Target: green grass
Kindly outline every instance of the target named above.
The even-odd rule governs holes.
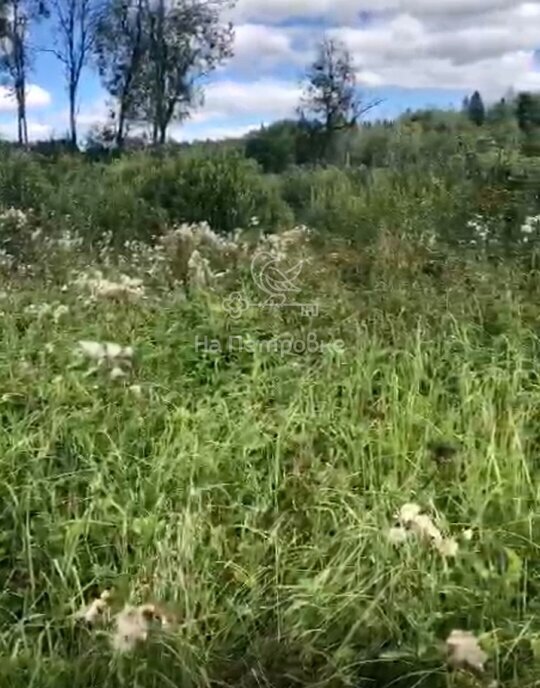
[[[540,396],[537,279],[533,274],[524,285],[520,270],[465,263],[436,278],[375,260],[368,278],[327,266],[326,251],[306,278],[305,297],[322,299],[321,314],[310,321],[289,310],[272,314],[256,309],[231,322],[222,308],[223,294],[211,292],[180,298],[180,290],[155,283],[147,299],[133,304],[89,302],[58,279],[34,278],[11,284],[3,301],[0,355],[0,575],[0,685],[12,688],[86,688],[206,686],[483,686],[495,677],[503,686],[532,686],[538,673],[540,558],[538,465]],[[114,656],[104,630],[89,631],[71,617],[95,593],[110,586],[121,601],[166,603],[177,611],[180,628],[143,644],[132,656]],[[315,331],[320,341],[344,340],[344,351],[296,355],[256,352],[204,353],[196,349],[195,338],[247,334],[264,340],[288,332],[298,338]],[[413,500],[435,515],[441,528],[461,542],[458,557],[449,561],[417,541],[393,548],[386,534],[399,507]],[[486,682],[447,673],[439,646],[455,627],[478,634],[491,659]],[[129,380],[112,383],[103,370],[89,375],[87,364],[77,362],[72,350],[80,338],[134,345],[137,353]],[[57,322],[23,312],[26,304],[65,303],[71,310]],[[461,447],[453,462],[439,467],[426,447],[443,439]],[[460,538],[467,527],[476,533],[469,543]],[[353,254],[351,264],[366,260]]]

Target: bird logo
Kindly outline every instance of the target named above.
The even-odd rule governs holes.
[[[295,283],[302,269],[304,260],[291,267],[285,268],[279,264],[279,259],[270,253],[266,252],[259,252],[254,257],[251,264],[251,272],[254,282],[258,288],[269,296],[269,302],[279,301],[283,303],[286,299],[287,294],[293,293],[297,293],[301,290]]]

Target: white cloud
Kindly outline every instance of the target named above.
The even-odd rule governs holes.
[[[272,69],[281,64],[296,64],[301,57],[298,51],[294,49],[291,34],[282,29],[262,24],[247,23],[238,25],[235,30],[234,57],[231,65],[234,69],[238,67],[246,71],[261,72],[259,71]],[[253,59],[254,55],[258,55],[258,59]]]
[[[292,0],[292,4],[284,0],[240,0],[237,11],[240,17],[277,22],[296,14],[314,17],[326,17],[332,25],[326,32],[343,40],[351,50],[359,69],[360,82],[367,86],[394,86],[410,88],[465,89],[480,89],[488,96],[496,97],[511,87],[520,88],[524,84],[537,85],[532,58],[533,51],[540,47],[540,0],[533,2],[521,2],[514,0],[367,0],[363,3],[354,0]],[[241,25],[238,65],[255,67],[263,74],[272,66],[283,64],[297,68],[299,75],[313,57],[315,46],[324,33],[301,23],[285,27],[259,23]],[[362,24],[355,20],[360,10],[372,11],[370,20]]]
[[[170,137],[176,141],[219,140],[230,138],[240,138],[249,132],[260,128],[261,122],[239,126],[230,125],[212,126],[204,127],[198,130],[192,129],[189,125],[183,126],[172,126],[169,133]]]
[[[411,88],[419,87],[457,89],[481,89],[486,95],[496,97],[511,86],[520,88],[524,82],[533,85],[538,82],[532,67],[532,54],[540,43],[538,24],[540,20],[540,2],[519,4],[486,16],[481,24],[472,22],[462,28],[429,26],[420,15],[400,14],[374,27],[356,28],[344,26],[332,30],[331,34],[343,40],[350,48],[358,65],[378,77],[381,84]],[[487,0],[483,5],[488,8]],[[416,5],[423,5],[417,0]]]
[[[29,120],[27,124],[28,128],[28,138],[32,141],[49,139],[53,133],[53,128],[51,125]],[[17,125],[16,120],[12,122],[4,123],[0,123],[0,137],[11,140],[15,140],[17,137]]]
[[[51,100],[51,96],[49,92],[38,85],[31,84],[27,86],[26,95],[26,104],[28,109],[50,106]],[[7,112],[16,111],[17,107],[15,98],[11,91],[6,86],[0,86],[0,112]]]
[[[203,119],[216,118],[255,116],[269,119],[285,117],[292,115],[299,101],[300,95],[300,86],[291,81],[281,81],[270,78],[247,82],[238,82],[230,80],[212,83],[207,88],[204,108],[194,117],[195,121]]]
[[[232,16],[241,21],[248,20],[252,21],[279,22],[293,18],[307,17],[312,18],[323,18],[333,21],[351,21],[357,18],[361,12],[381,13],[390,12],[397,12],[447,18],[461,16],[479,15],[500,10],[510,9],[516,5],[516,0],[346,0],[238,0]],[[535,5],[534,1],[525,4]]]

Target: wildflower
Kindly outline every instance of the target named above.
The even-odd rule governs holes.
[[[449,666],[455,669],[467,669],[479,673],[483,673],[485,664],[488,658],[487,654],[481,649],[477,639],[471,632],[459,630],[453,630],[446,641],[447,659]]]
[[[141,612],[141,608],[137,607],[126,606],[115,618],[115,631],[112,637],[112,646],[118,652],[124,653],[132,651],[139,643],[147,640],[150,625],[148,615]]]
[[[536,216],[528,216],[521,227],[521,233],[525,235],[529,235],[540,229],[540,215]]]
[[[174,625],[174,616],[165,613],[160,607],[153,604],[146,604],[138,607],[126,606],[115,618],[115,632],[112,637],[112,644],[114,649],[119,652],[128,652],[133,650],[140,643],[146,641],[151,630],[155,622],[159,624],[163,630],[171,630]]]
[[[129,390],[133,393],[133,395],[137,397],[141,397],[142,395],[142,389],[140,385],[136,384],[129,386]]]
[[[470,541],[474,538],[474,533],[473,529],[470,528],[463,531],[462,536],[465,541]]]
[[[92,625],[96,623],[103,615],[107,611],[111,595],[110,591],[106,590],[97,598],[95,598],[91,603],[82,609],[76,614],[76,618],[84,620],[87,623]]]
[[[27,216],[24,211],[16,208],[10,207],[0,213],[0,223],[8,223],[14,225],[18,229],[23,229],[27,224],[28,220]]]
[[[443,557],[447,558],[456,557],[458,550],[458,543],[452,538],[445,538],[435,524],[429,515],[423,514],[420,506],[415,503],[408,503],[403,505],[396,516],[398,522],[397,526],[391,529],[389,537],[394,544],[398,544],[407,540],[402,531],[408,535],[412,533],[422,540],[431,544]]]
[[[134,352],[132,346],[123,347],[118,344],[110,342],[103,343],[94,341],[82,340],[78,342],[79,350],[85,357],[100,362],[107,360],[111,361],[120,360],[127,362],[132,358]]]
[[[392,527],[388,532],[388,539],[391,544],[396,545],[402,544],[408,539],[410,535],[410,531],[400,526]]]
[[[94,298],[108,298],[112,299],[133,298],[138,298],[144,295],[144,287],[141,279],[129,277],[128,275],[121,274],[118,281],[114,281],[104,278],[101,272],[97,270],[92,278],[84,274],[78,277],[75,283],[80,287],[88,289]]]
[[[110,375],[110,379],[115,380],[120,379],[126,376],[126,374],[124,370],[118,366],[116,366],[111,370]]]
[[[55,241],[56,247],[62,250],[67,251],[78,248],[83,245],[83,238],[77,234],[73,233],[69,230],[65,230],[60,237],[60,238]]]
[[[102,343],[93,341],[88,341],[80,340],[78,344],[80,351],[88,358],[99,361],[106,357],[105,347]]]
[[[398,520],[403,523],[404,526],[406,526],[416,518],[420,514],[422,510],[420,506],[414,503],[408,503],[402,506],[397,516]]]
[[[188,263],[188,281],[192,286],[202,288],[208,286],[214,276],[209,266],[209,260],[203,257],[196,248],[190,256]]]
[[[69,312],[69,308],[67,305],[61,304],[53,311],[53,319],[57,324],[61,318]]]
[[[457,556],[459,548],[457,541],[453,538],[443,538],[442,540],[436,541],[435,546],[438,551],[443,557],[448,558],[453,558]]]
[[[471,230],[477,237],[479,239],[483,241],[488,237],[489,232],[489,228],[485,222],[482,216],[478,214],[474,216],[475,217],[467,222],[467,228]]]
[[[423,514],[418,514],[416,518],[409,523],[409,528],[419,536],[425,540],[432,541],[438,546],[442,539],[442,535],[438,528],[435,526],[430,516]]]

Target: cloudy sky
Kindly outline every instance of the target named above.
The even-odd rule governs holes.
[[[215,73],[206,88],[205,104],[186,124],[174,127],[172,132],[177,139],[214,138],[239,135],[261,124],[293,114],[299,99],[301,76],[314,54],[314,47],[324,34],[342,39],[353,53],[358,70],[358,80],[367,98],[381,97],[385,100],[374,115],[391,117],[408,107],[459,104],[466,93],[478,88],[488,100],[503,95],[509,88],[540,90],[540,0],[521,2],[517,0],[238,0],[232,16],[236,27],[235,57]],[[64,134],[67,126],[67,107],[61,67],[50,54],[38,53],[28,95],[30,137],[38,138]],[[87,70],[82,84],[79,120],[82,130],[105,117],[105,96],[95,74]],[[12,137],[16,129],[14,104],[0,87],[0,135]],[[34,38],[44,48],[52,39],[50,28],[44,23]]]

